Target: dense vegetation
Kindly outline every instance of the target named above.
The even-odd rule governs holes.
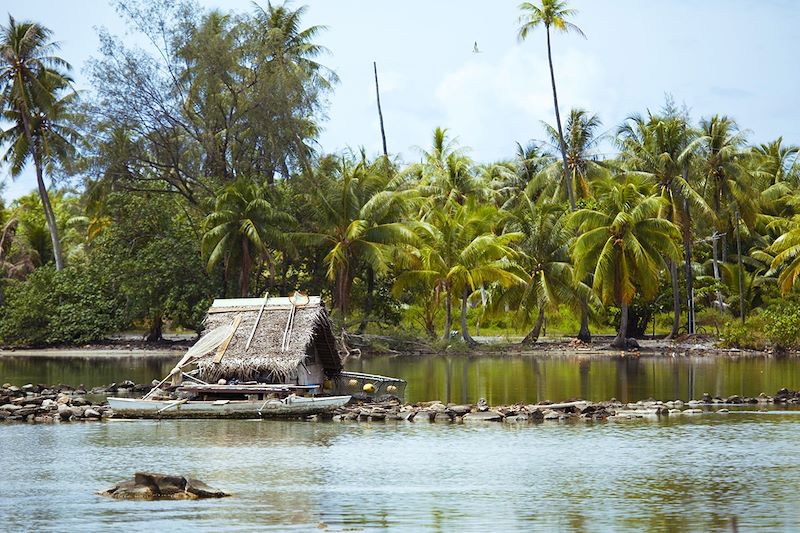
[[[588,340],[590,329],[619,332],[613,343],[619,347],[653,327],[671,337],[705,330],[738,345],[787,348],[800,343],[800,303],[793,297],[800,272],[800,175],[796,163],[799,148],[780,139],[755,147],[733,119],[721,114],[696,120],[668,99],[660,111],[633,115],[614,129],[613,139],[599,135],[601,120],[587,110],[572,109],[560,124],[554,64],[549,62],[556,118],[546,141],[519,144],[508,160],[485,164],[471,160],[446,129],[436,129],[417,162],[404,162],[388,154],[373,157],[362,150],[331,154],[319,152],[315,141],[336,76],[319,62],[327,51],[314,42],[322,27],[303,27],[303,8],[269,4],[244,15],[202,10],[186,2],[118,2],[117,7],[132,29],[147,37],[152,49],[130,47],[112,35],[101,33],[102,48],[88,67],[92,89],[78,98],[71,85],[70,65],[59,57],[46,27],[9,18],[0,35],[0,104],[7,126],[3,132],[4,160],[14,177],[30,164],[36,171],[39,191],[2,207],[0,339],[9,345],[87,342],[130,327],[144,327],[150,340],[159,340],[165,323],[197,331],[211,298],[304,292],[324,294],[342,328],[361,332],[401,326],[404,331],[449,339],[454,328],[469,345],[474,329],[524,335],[524,342],[535,342],[547,327]],[[581,31],[569,20],[575,13],[558,0],[522,4],[519,39],[532,41],[543,26],[550,60],[551,31]],[[614,157],[597,154],[601,142],[619,148]]]

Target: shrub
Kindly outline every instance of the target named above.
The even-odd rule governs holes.
[[[89,271],[78,266],[68,266],[59,273],[50,265],[37,269],[24,281],[12,283],[6,287],[4,304],[0,311],[0,341],[8,345],[25,345],[36,346],[69,343],[82,343],[99,340],[109,333],[124,326],[123,312],[124,306],[111,292],[98,273]]]
[[[764,331],[768,339],[778,350],[795,349],[800,347],[800,304],[792,302],[784,302],[771,307],[764,311]]]
[[[748,350],[762,350],[766,349],[768,344],[767,339],[764,334],[764,322],[761,316],[754,315],[747,318],[744,325],[738,320],[733,320],[726,322],[722,330],[721,343],[722,347],[737,348]]]

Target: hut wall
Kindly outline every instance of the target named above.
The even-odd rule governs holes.
[[[305,369],[302,364],[297,369],[298,376],[297,385],[315,385],[322,384],[325,378],[324,368],[317,351],[316,345],[312,343],[307,350],[307,355],[304,361]]]

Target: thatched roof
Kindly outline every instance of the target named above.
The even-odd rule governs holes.
[[[284,377],[297,368],[304,359],[312,342],[327,373],[335,373],[342,369],[341,359],[337,351],[330,320],[320,297],[309,297],[307,304],[296,306],[292,326],[288,334],[288,347],[281,349],[292,305],[288,298],[268,298],[249,349],[245,350],[246,344],[264,302],[264,298],[222,299],[215,300],[208,312],[205,322],[207,330],[232,324],[241,315],[241,319],[220,363],[212,362],[218,350],[196,359],[203,380],[215,381],[221,378],[230,379],[251,380],[260,374],[272,373],[277,377]]]

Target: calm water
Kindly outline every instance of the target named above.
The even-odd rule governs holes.
[[[531,354],[527,355],[466,357],[460,356],[416,357],[379,357],[348,361],[348,369],[400,377],[408,381],[406,401],[421,401],[437,399],[454,402],[475,402],[483,396],[492,404],[548,400],[557,401],[575,397],[596,401],[616,398],[625,401],[653,398],[662,400],[699,398],[704,392],[720,396],[738,395],[755,396],[762,392],[772,394],[783,386],[800,390],[800,358],[748,357],[571,357]],[[130,379],[138,383],[146,383],[164,376],[175,364],[177,356],[162,357],[150,355],[145,357],[34,357],[0,356],[0,381],[20,385],[27,383],[64,383],[73,385],[84,384],[89,387]]]
[[[660,422],[627,422],[459,425],[419,423],[357,424],[260,421],[114,421],[90,424],[0,425],[2,480],[0,484],[0,521],[5,531],[254,531],[369,530],[426,531],[731,531],[731,520],[736,520],[740,531],[796,531],[800,524],[800,493],[795,489],[800,470],[796,449],[800,414],[730,414]],[[235,495],[229,499],[198,501],[125,502],[103,498],[93,493],[132,475],[137,469],[191,474]]]
[[[762,413],[736,413],[646,421],[463,425],[416,423],[364,423],[252,421],[108,421],[99,423],[46,425],[0,424],[0,522],[3,530],[62,531],[252,531],[369,530],[426,531],[731,531],[734,520],[740,530],[795,531],[800,527],[800,463],[795,446],[800,429],[800,411]],[[770,358],[580,358],[516,356],[512,357],[376,358],[350,362],[350,369],[399,376],[408,380],[407,400],[440,399],[461,402],[486,397],[492,404],[583,396],[588,399],[690,398],[706,392],[719,395],[771,393],[783,386],[800,388],[799,360]],[[0,358],[0,382],[82,383],[91,386],[129,379],[142,382],[167,373],[176,357],[113,358],[5,357]],[[130,476],[139,469],[192,475],[236,495],[222,500],[162,502],[124,502],[99,497],[94,493]]]

